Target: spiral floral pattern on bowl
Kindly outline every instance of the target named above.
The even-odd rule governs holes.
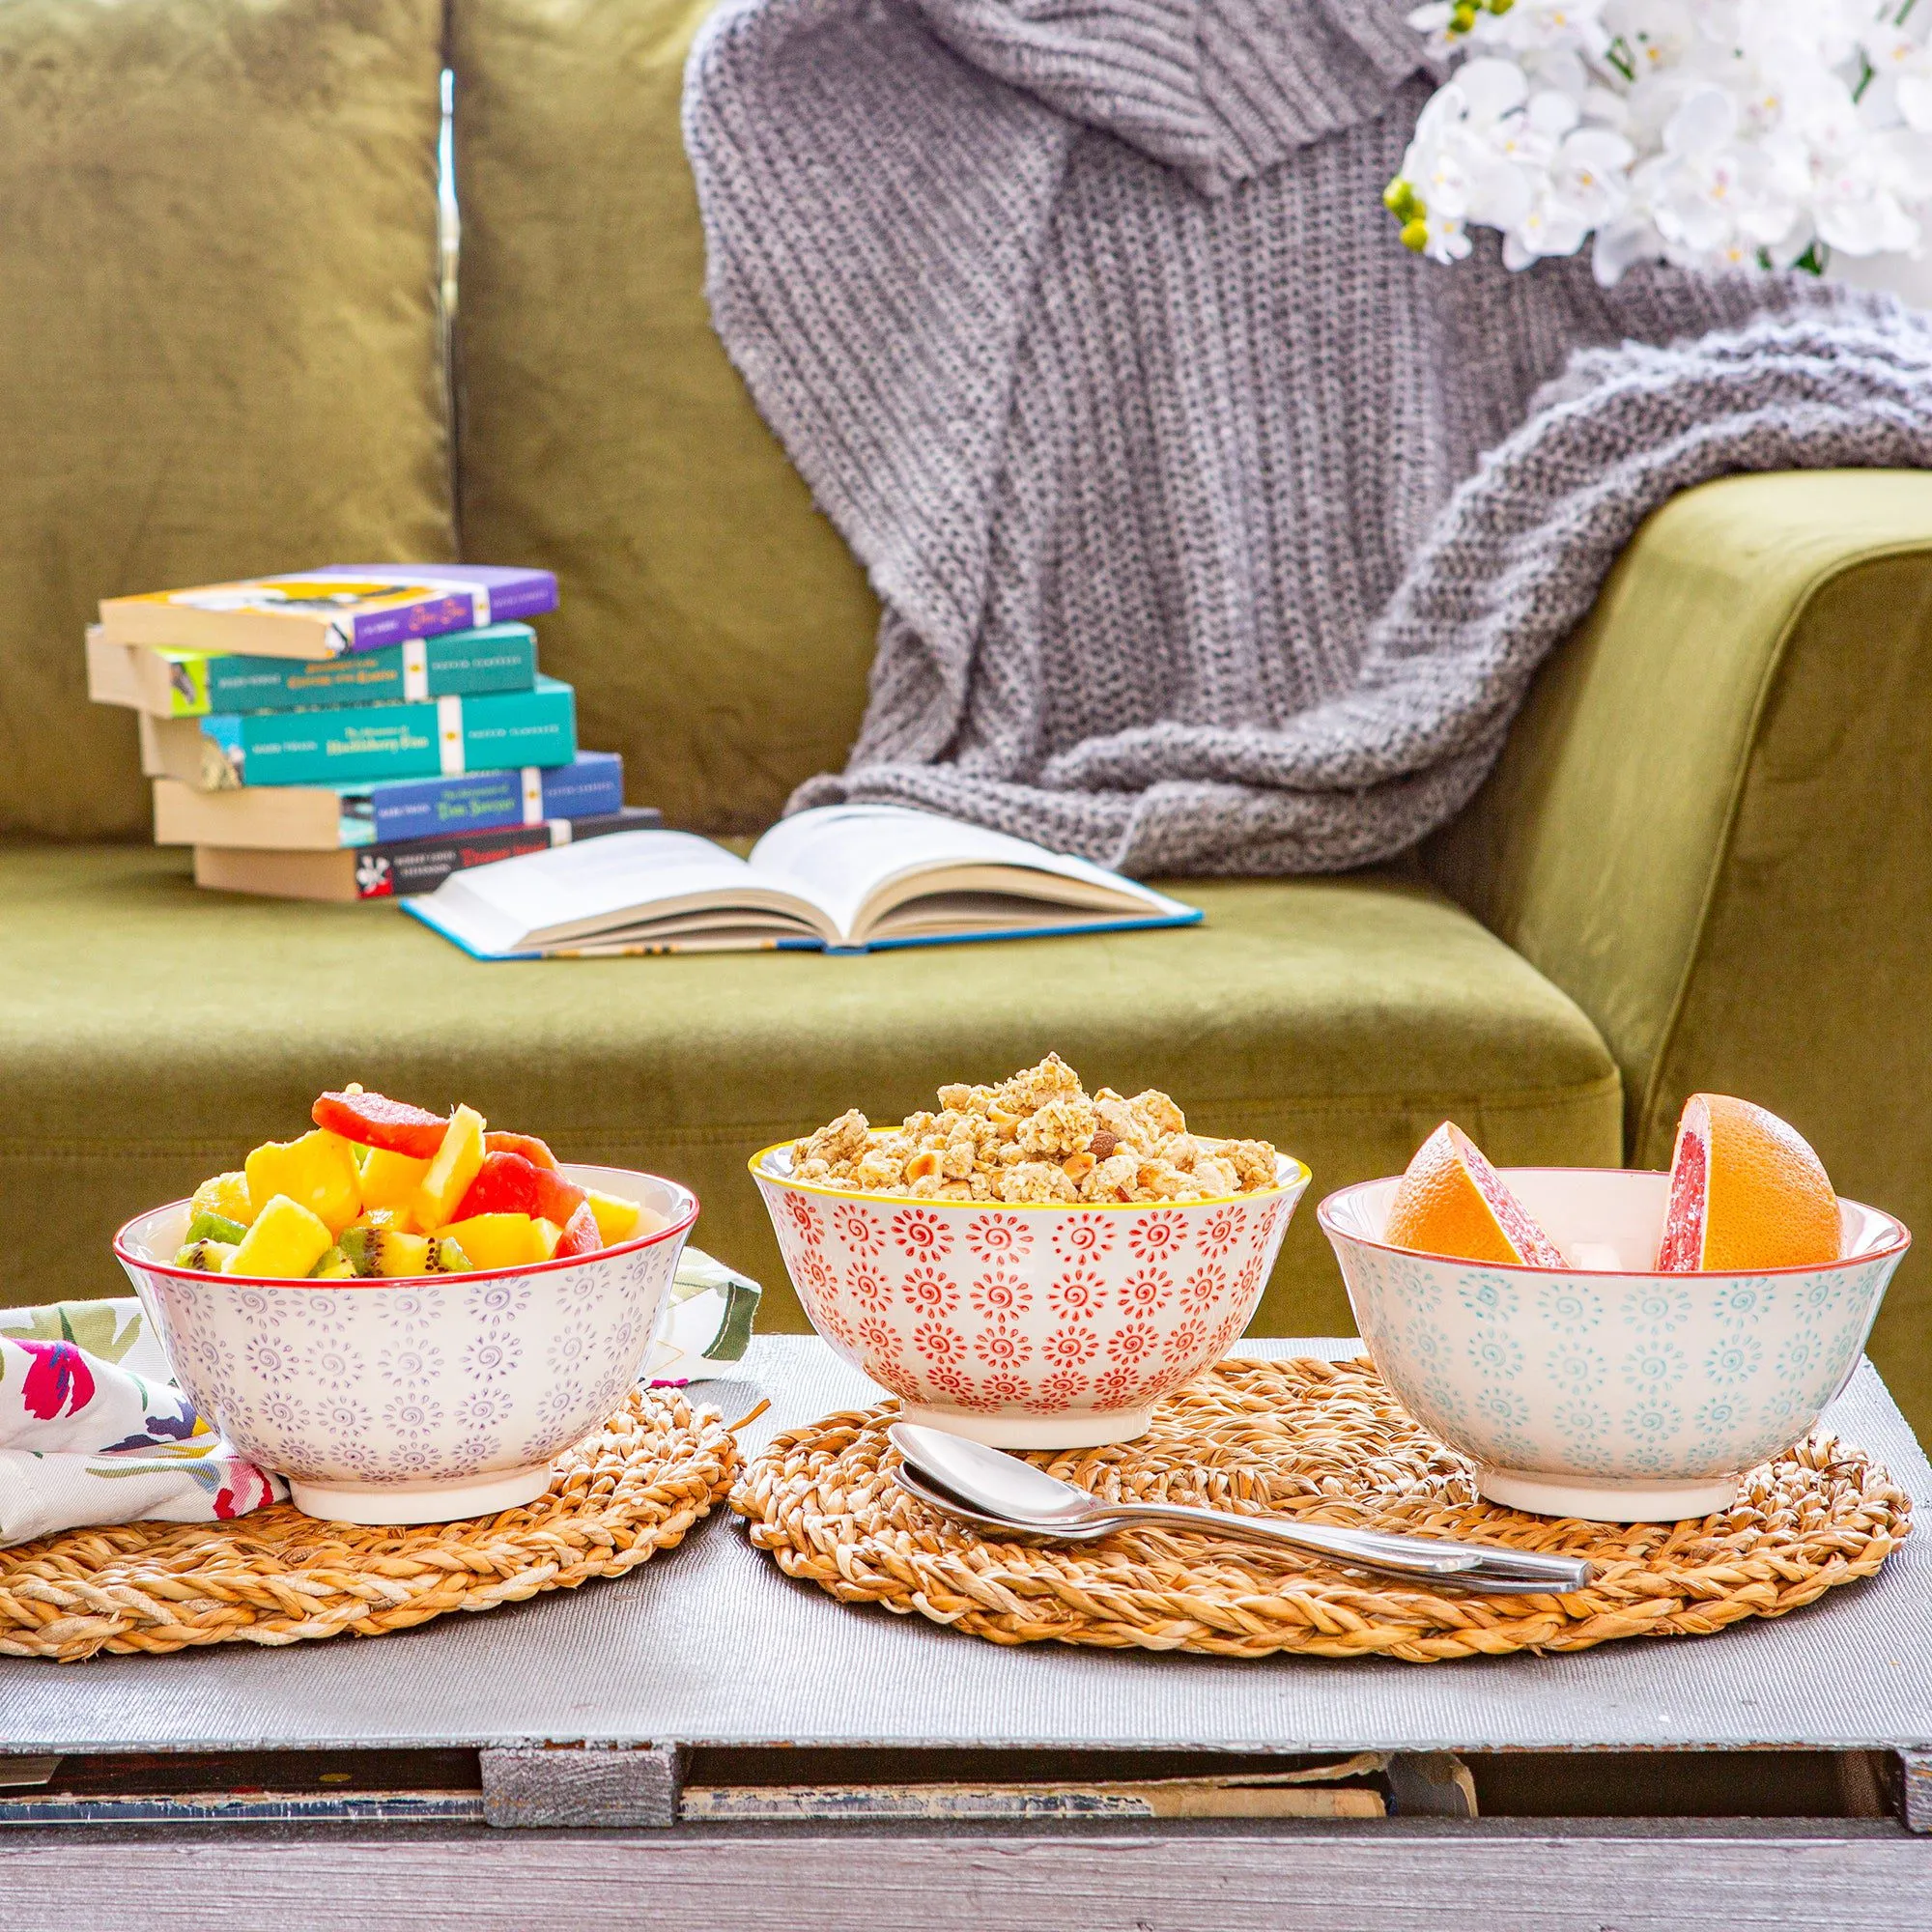
[[[587,1434],[617,1406],[641,1367],[683,1247],[683,1234],[523,1273],[400,1282],[250,1284],[142,1265],[139,1255],[171,1256],[186,1216],[180,1203],[132,1222],[123,1237],[121,1260],[156,1326],[184,1389],[243,1455],[307,1483],[416,1484],[464,1479],[545,1462]],[[675,1184],[620,1170],[579,1168],[565,1170],[607,1191],[644,1198],[663,1213],[696,1204]]]

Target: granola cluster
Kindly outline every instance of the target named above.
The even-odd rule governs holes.
[[[1164,1093],[1149,1090],[1129,1098],[1104,1087],[1089,1096],[1078,1075],[1053,1053],[1043,1060],[996,1086],[956,1084],[939,1089],[939,1113],[916,1112],[895,1127],[874,1135],[864,1113],[852,1109],[793,1146],[793,1174],[798,1179],[867,1192],[942,1200],[1021,1203],[1101,1203],[1183,1202],[1231,1196],[1274,1184],[1276,1151],[1265,1141],[1214,1139],[1188,1133],[1181,1109]]]

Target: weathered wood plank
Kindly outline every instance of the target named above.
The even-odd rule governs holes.
[[[1735,1931],[1819,1925],[1836,1932],[1906,1932],[1932,1927],[1932,1846],[1876,1824],[1834,1833],[1623,1826],[1598,1831],[1390,1826],[966,1833],[783,1833],[693,1828],[638,1834],[472,1832],[394,1839],[355,1833],[99,1840],[69,1833],[0,1844],[0,1932],[43,1932],[53,1921],[99,1932],[205,1932],[210,1925],[355,1932],[398,1922],[478,1932],[703,1925],[705,1932],[795,1932],[814,1926],[889,1925],[896,1932],[1675,1932],[1693,1923]]]
[[[668,1746],[560,1748],[546,1747],[485,1748],[480,1754],[484,1819],[498,1829],[669,1828],[677,1822],[683,1758],[679,1747]]]

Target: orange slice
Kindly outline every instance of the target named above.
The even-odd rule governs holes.
[[[1445,1122],[1426,1140],[1409,1164],[1396,1191],[1383,1237],[1391,1244],[1440,1256],[1482,1262],[1561,1267],[1566,1264],[1561,1252],[1526,1211],[1478,1148],[1455,1124]]]
[[[1735,1271],[1821,1264],[1840,1257],[1840,1217],[1837,1200],[1823,1164],[1804,1138],[1778,1117],[1746,1100],[1699,1093],[1688,1098],[1681,1115],[1671,1164],[1668,1208],[1656,1267],[1662,1271]]]

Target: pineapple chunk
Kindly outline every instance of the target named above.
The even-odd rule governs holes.
[[[486,1123],[482,1116],[461,1104],[454,1111],[440,1146],[411,1199],[410,1208],[417,1226],[426,1231],[442,1228],[481,1169],[485,1151],[483,1137]]]
[[[216,1175],[203,1181],[195,1190],[190,1204],[193,1214],[211,1213],[246,1227],[252,1213],[246,1175],[242,1171],[234,1171]]]
[[[586,1194],[597,1225],[601,1243],[607,1246],[629,1237],[639,1232],[653,1232],[655,1227],[643,1225],[645,1212],[640,1204],[623,1198],[602,1193],[593,1189]],[[653,1215],[650,1221],[655,1225],[659,1218]]]
[[[224,1271],[227,1260],[235,1252],[236,1244],[206,1238],[198,1238],[183,1246],[174,1256],[174,1265],[198,1271],[216,1273]]]
[[[562,1234],[562,1229],[557,1223],[538,1216],[533,1223],[538,1252],[537,1259],[548,1260],[553,1257]]]
[[[279,1194],[301,1204],[329,1229],[331,1236],[347,1226],[361,1209],[361,1195],[357,1170],[348,1142],[326,1129],[316,1129],[290,1143],[268,1143],[252,1151],[246,1158],[245,1173],[251,1203],[266,1203]]]
[[[442,1233],[459,1244],[474,1268],[518,1267],[547,1258],[541,1247],[534,1219],[521,1213],[481,1214],[448,1225]]]
[[[244,1238],[223,1262],[224,1274],[297,1280],[305,1278],[335,1243],[330,1228],[310,1209],[284,1194],[268,1198]]]
[[[368,1150],[360,1170],[360,1191],[364,1207],[371,1208],[405,1209],[411,1202],[429,1172],[432,1163],[382,1149]]]
[[[357,1275],[393,1278],[429,1273],[429,1240],[424,1236],[395,1230],[389,1226],[374,1225],[350,1228],[343,1233],[340,1245],[350,1258]]]

